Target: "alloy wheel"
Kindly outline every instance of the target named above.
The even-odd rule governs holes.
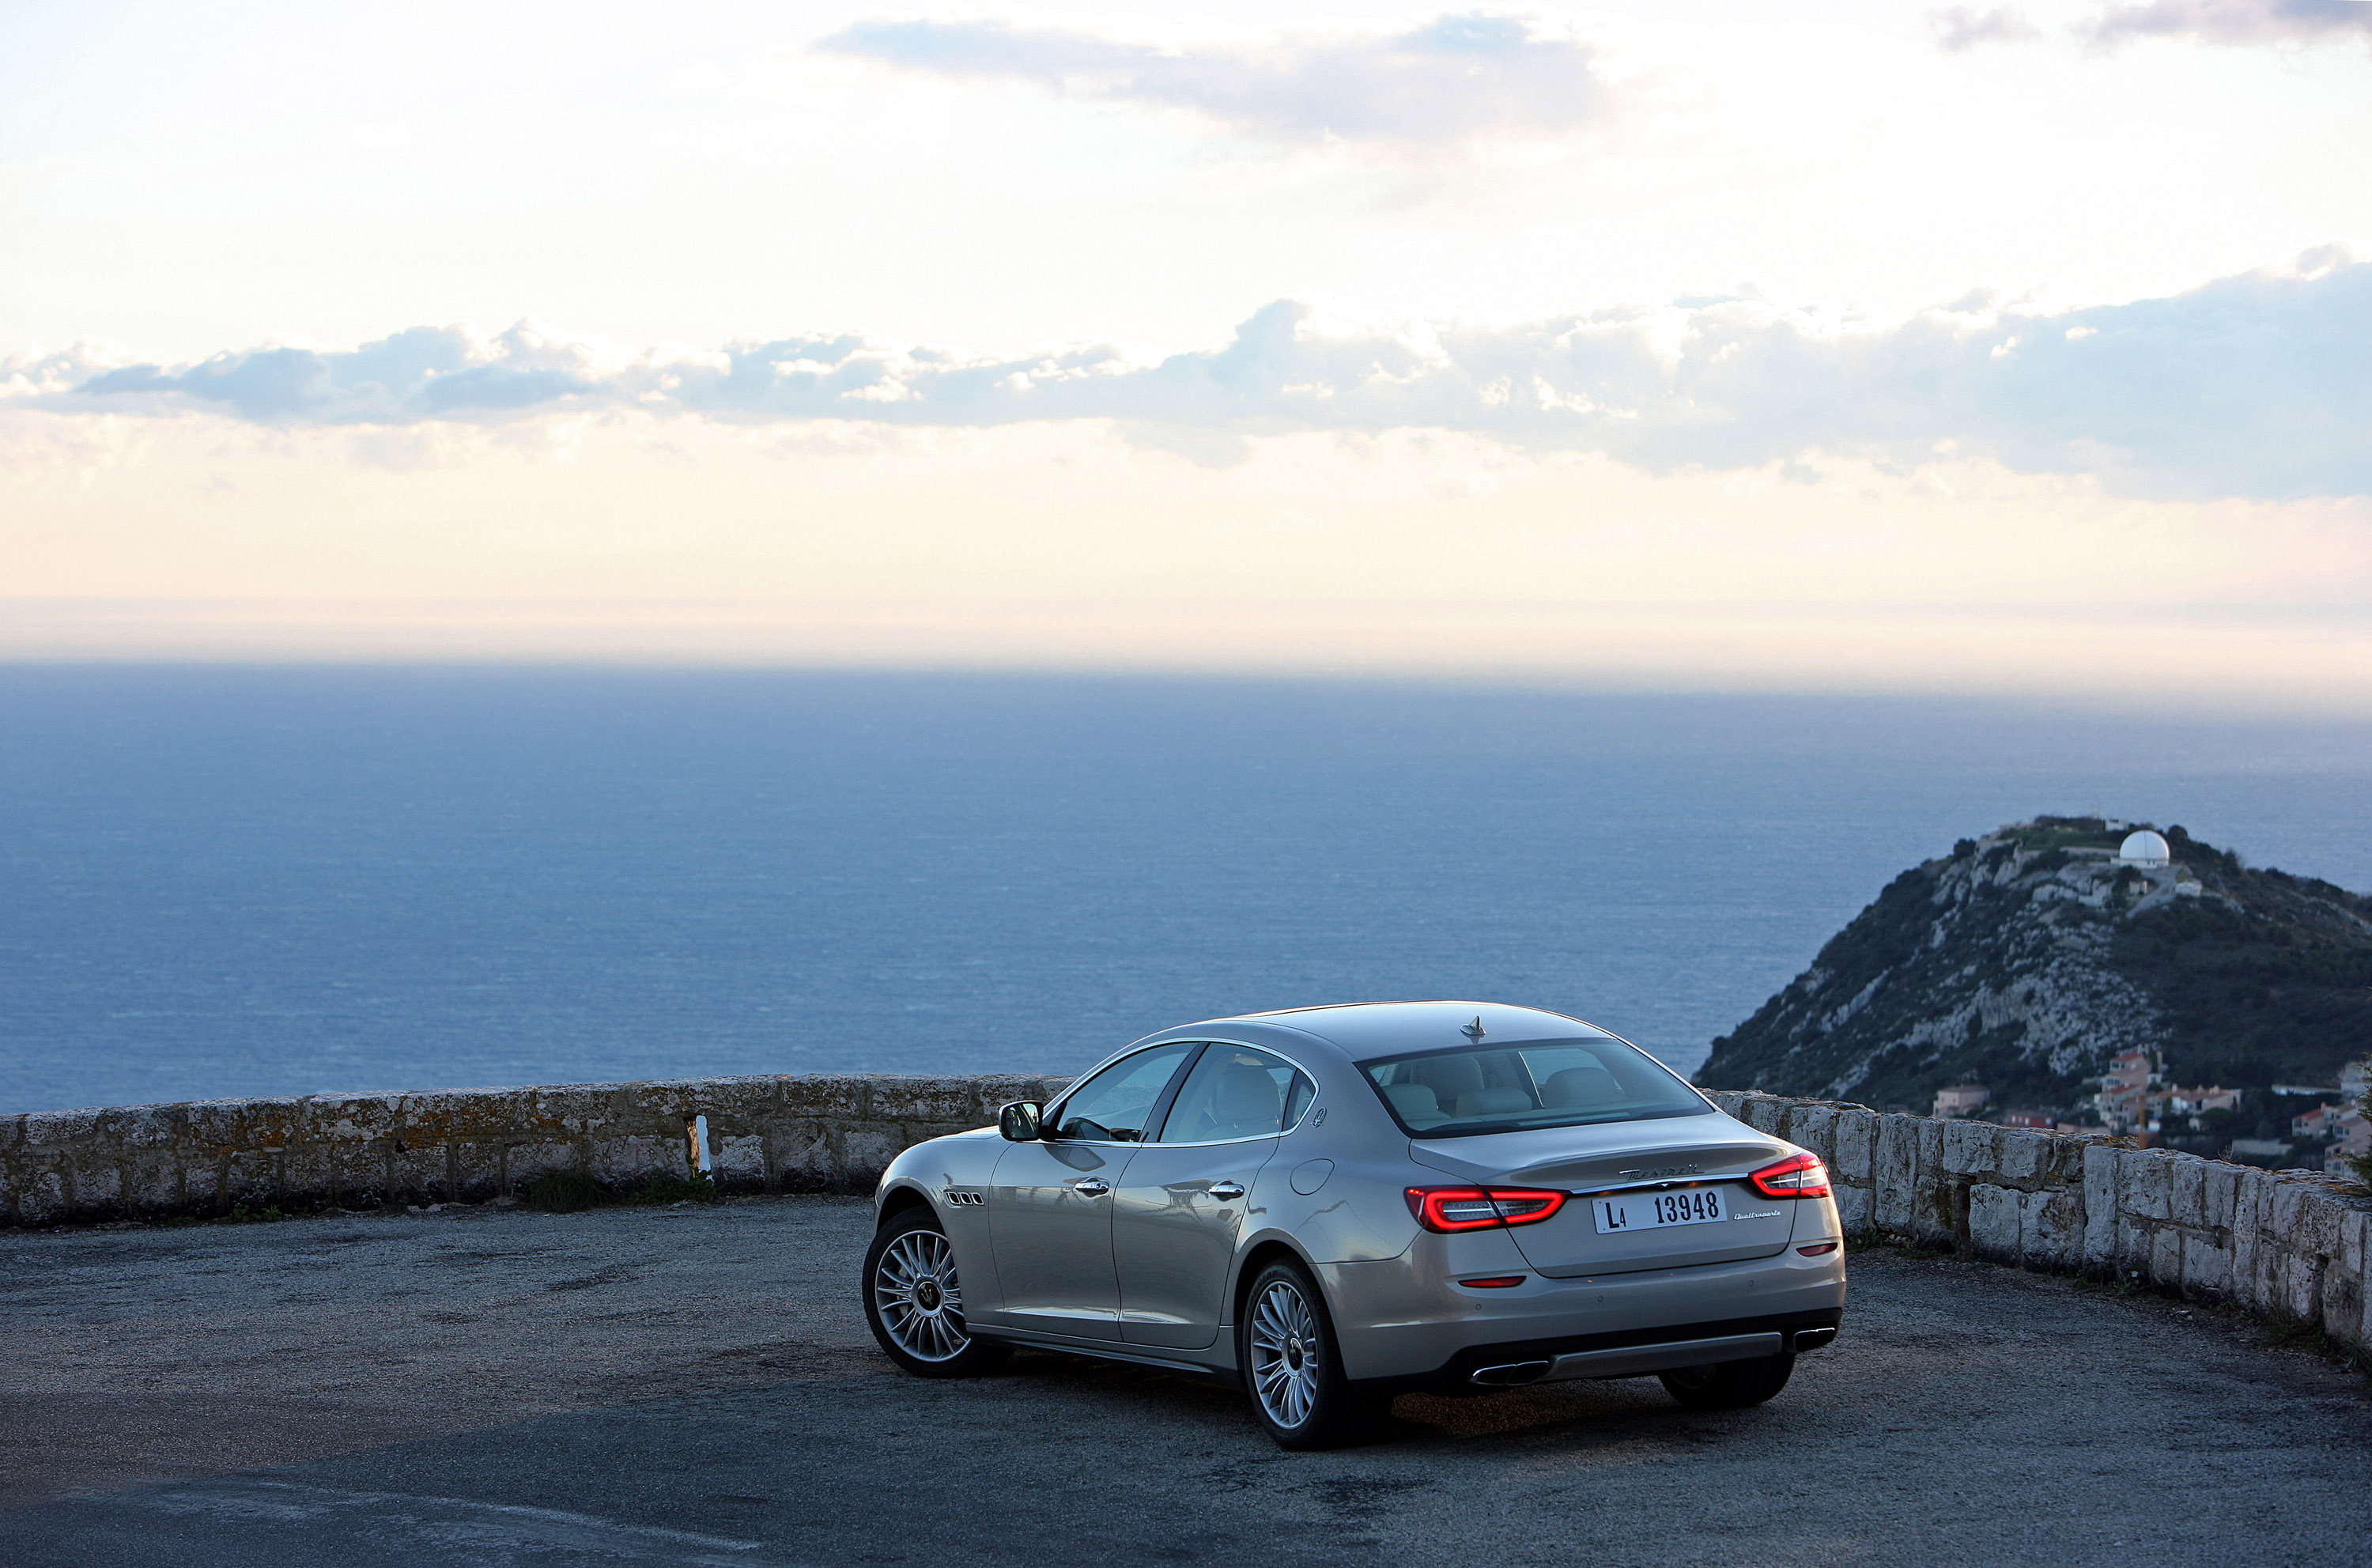
[[[952,1250],[946,1237],[934,1230],[914,1230],[899,1237],[882,1253],[873,1282],[875,1301],[882,1323],[899,1348],[922,1362],[943,1362],[959,1355],[971,1342],[966,1329]]]
[[[1308,1419],[1318,1396],[1321,1353],[1315,1315],[1300,1291],[1288,1281],[1279,1280],[1268,1285],[1256,1304],[1251,1329],[1251,1372],[1255,1394],[1268,1416],[1281,1428],[1296,1428]]]

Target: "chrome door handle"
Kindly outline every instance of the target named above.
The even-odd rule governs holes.
[[[1207,1189],[1209,1195],[1216,1200],[1227,1201],[1241,1198],[1246,1191],[1243,1186],[1233,1181],[1222,1181],[1214,1184]]]
[[[1074,1191],[1089,1197],[1098,1197],[1107,1194],[1110,1190],[1109,1184],[1099,1179],[1087,1178],[1073,1182]]]

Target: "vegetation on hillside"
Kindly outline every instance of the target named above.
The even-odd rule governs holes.
[[[1814,964],[1714,1048],[1699,1082],[1925,1108],[1940,1086],[1982,1081],[1997,1107],[2074,1108],[2118,1051],[2151,1050],[2174,1082],[2251,1089],[2244,1121],[2272,1113],[2274,1083],[2334,1084],[2341,1064],[2372,1051],[2372,900],[2325,882],[2244,865],[2237,855],[2167,828],[2175,877],[2196,887],[2177,897],[2169,880],[2120,865],[2111,857],[2127,831],[2094,819],[2044,818],[1958,842],[1952,854],[1903,872],[1820,951]]]

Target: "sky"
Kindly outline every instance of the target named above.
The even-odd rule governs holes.
[[[1623,8],[1348,11],[1273,5],[1127,11],[771,5],[12,5],[0,29],[0,657],[607,660],[1471,676],[1622,689],[1940,691],[2365,714],[2372,692],[2372,6],[2358,0],[2178,0],[1940,7],[1680,2]]]

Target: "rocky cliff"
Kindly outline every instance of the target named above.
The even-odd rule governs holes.
[[[2166,828],[2172,863],[2162,870],[2122,865],[2115,856],[2125,829],[2091,819],[2041,818],[1958,843],[1952,854],[1905,871],[1820,951],[1815,963],[1715,1047],[1698,1079],[1706,1085],[1924,1108],[1937,1086],[1974,1079],[1989,1085],[1996,1106],[2073,1107],[2110,1057],[2136,1046],[2158,1052],[2175,1082],[2267,1090],[2273,1083],[2334,1084],[2341,1064],[2372,1051],[2372,900],[2319,880],[2245,867],[2237,856]]]

